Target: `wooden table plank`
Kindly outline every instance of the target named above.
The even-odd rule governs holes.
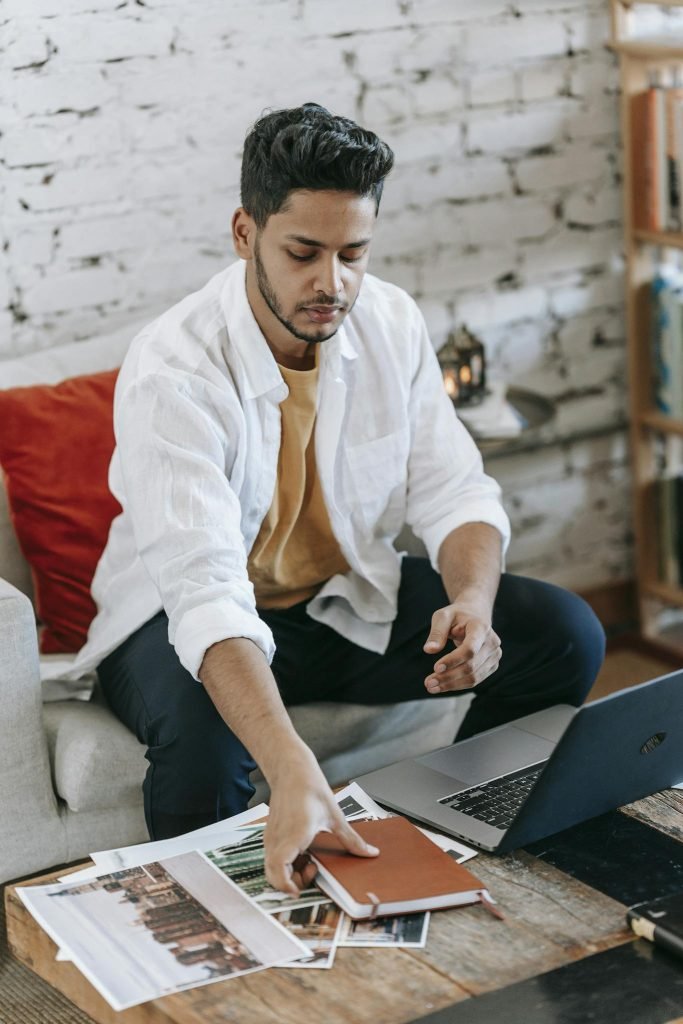
[[[621,809],[623,813],[635,818],[682,842],[683,842],[683,790],[669,789],[633,803]]]
[[[456,913],[432,915],[427,950],[414,950],[411,955],[436,967],[473,996],[499,988],[633,939],[633,935],[624,922],[624,906],[521,850],[500,858],[483,854],[477,859],[476,873],[489,887],[507,919],[499,922],[480,907],[464,908]]]
[[[339,949],[332,970],[272,969],[194,989],[119,1012],[114,1011],[73,964],[55,960],[56,946],[30,915],[12,887],[6,889],[8,934],[13,954],[100,1024],[258,1024],[319,1024],[323,1006],[325,1024],[404,1024],[418,1015],[456,1003],[469,995],[464,989],[427,963],[416,961],[403,950],[377,949]],[[41,885],[57,879],[57,874],[41,877]]]

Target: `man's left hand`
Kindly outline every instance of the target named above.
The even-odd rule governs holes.
[[[433,694],[445,692],[467,690],[482,682],[497,670],[502,654],[501,642],[490,623],[479,615],[455,604],[436,610],[433,616],[430,634],[423,648],[427,654],[436,654],[444,649],[449,639],[456,647],[435,662],[434,672],[425,679],[425,686],[428,692]]]

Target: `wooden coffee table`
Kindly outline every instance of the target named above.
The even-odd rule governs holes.
[[[610,974],[609,963],[622,955],[636,959],[660,993],[668,978],[680,978],[681,989],[661,1005],[659,1016],[640,1015],[628,991],[629,966],[617,982],[626,1004],[618,1015],[533,1017],[527,1008],[522,1018],[529,1024],[547,1020],[620,1020],[621,1024],[683,1020],[683,965],[634,937],[624,922],[624,903],[653,897],[677,886],[677,862],[683,874],[683,816],[683,791],[666,791],[529,848],[501,857],[481,854],[471,866],[495,896],[507,919],[498,922],[479,905],[432,914],[427,947],[423,950],[339,949],[332,970],[272,969],[166,997],[119,1013],[113,1011],[72,964],[55,960],[56,947],[26,911],[12,886],[6,892],[9,944],[14,955],[100,1024],[323,1024],[401,1024],[434,1014],[435,1022],[503,1021],[514,1024],[532,978],[550,992],[554,978],[569,979],[571,999],[596,1000],[596,989]],[[582,971],[582,963],[595,968],[592,988],[562,972]],[[32,880],[32,884],[55,881],[55,874]],[[644,848],[652,840],[654,854]]]

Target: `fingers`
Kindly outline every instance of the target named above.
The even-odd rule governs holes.
[[[380,851],[378,848],[368,843],[342,818],[333,830],[333,834],[335,834],[347,851],[357,856],[372,857],[378,855]]]
[[[379,852],[377,848],[368,843],[351,827],[337,807],[333,805],[328,811],[328,815],[323,816],[316,827],[310,825],[305,831],[300,833],[300,844],[290,835],[280,841],[272,836],[268,824],[264,835],[265,855],[265,871],[268,882],[277,890],[295,895],[312,882],[317,870],[315,865],[310,860],[306,851],[318,831],[327,828],[336,836],[345,850],[357,856],[366,857],[376,856]]]
[[[297,867],[301,864],[299,860],[301,852],[298,848],[292,845],[285,846],[279,845],[270,850],[266,842],[265,870],[267,881],[278,891],[297,895],[300,889],[301,870],[295,870],[295,862]]]
[[[435,666],[435,672],[425,679],[425,687],[429,693],[437,693],[469,689],[484,681],[497,670],[502,654],[502,650],[499,638],[494,634],[495,642],[468,658],[460,658],[462,649],[443,659]]]

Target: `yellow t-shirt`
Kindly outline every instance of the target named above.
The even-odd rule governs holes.
[[[314,445],[318,367],[303,371],[279,366],[290,393],[281,404],[281,435],[276,488],[271,506],[262,524],[248,559],[248,575],[254,586],[257,606],[264,608],[285,608],[312,597],[333,574],[347,572],[349,567],[332,532],[317,472]]]

